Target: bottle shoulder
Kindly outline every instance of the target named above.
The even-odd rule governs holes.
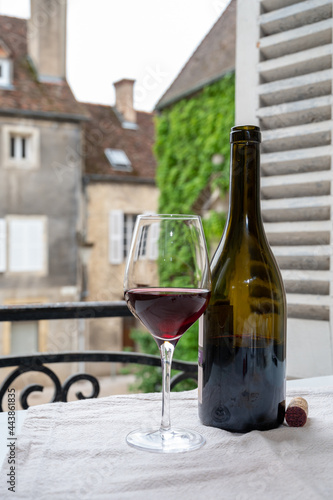
[[[217,291],[222,291],[224,296],[232,288],[248,288],[250,293],[251,289],[255,288],[263,294],[265,289],[269,289],[271,295],[273,290],[278,295],[284,294],[284,289],[282,277],[276,260],[264,234],[259,238],[250,234],[244,234],[238,239],[235,234],[232,239],[226,234],[222,239],[220,244],[216,251],[211,263],[212,281],[212,292]]]

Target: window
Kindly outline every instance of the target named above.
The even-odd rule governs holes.
[[[35,352],[47,352],[48,348],[48,321],[44,320],[38,321],[8,322],[3,322],[2,339],[0,339],[0,352],[4,355],[10,355],[31,354]],[[4,305],[41,304],[49,302],[49,297],[31,297],[8,299],[4,299]]]
[[[120,264],[126,260],[130,250],[131,242],[135,223],[137,215],[131,214],[125,214],[120,210],[115,210],[110,212],[109,219],[109,262],[112,264]],[[153,260],[157,258],[157,244],[159,232],[158,224],[153,224],[148,238],[148,227],[144,227],[142,236],[139,248],[137,250],[137,257],[145,257]]]
[[[11,85],[11,61],[8,59],[0,59],[0,87],[10,87]]]
[[[10,157],[13,158],[24,160],[28,158],[29,156],[29,151],[31,144],[31,138],[28,136],[24,136],[10,135],[9,140],[10,138]]]
[[[132,166],[130,161],[126,154],[123,150],[115,149],[105,149],[105,154],[112,167],[116,170],[127,171],[132,171]]]
[[[32,354],[38,351],[38,321],[23,321],[21,322],[14,322],[11,324],[10,343],[10,353],[15,355],[24,354]]]
[[[115,210],[110,212],[109,225],[109,261],[113,264],[119,264],[126,260],[129,253],[135,222],[137,216],[133,214],[125,214],[120,210]]]
[[[135,256],[135,260],[140,259],[145,259],[156,260],[158,256],[158,250],[159,228],[159,223],[154,223],[150,225],[146,225],[141,228],[141,232],[139,238],[139,244],[136,249]]]
[[[0,272],[8,272],[12,273],[25,272],[32,272],[42,274],[46,274],[47,270],[47,248],[46,225],[47,221],[45,217],[17,216],[9,216],[5,219],[0,219]]]
[[[5,125],[2,127],[3,165],[7,168],[26,168],[31,169],[40,167],[40,163],[39,159],[40,155],[39,151],[40,147],[40,136],[38,128],[21,126],[13,126]]]
[[[143,257],[147,255],[147,244],[148,230],[148,226],[144,226],[141,230],[140,241],[137,254],[138,254],[138,257]]]

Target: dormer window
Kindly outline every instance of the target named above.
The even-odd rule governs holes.
[[[112,149],[108,148],[109,149],[105,149],[105,154],[112,167],[116,170],[130,172],[128,171],[132,171],[132,166],[130,161],[126,154],[123,150],[116,149]]]
[[[10,50],[6,44],[0,38],[0,88],[7,88],[12,89],[12,62],[12,58],[11,60],[12,55]]]
[[[0,87],[10,87],[11,85],[11,61],[7,59],[1,59],[0,57]]]

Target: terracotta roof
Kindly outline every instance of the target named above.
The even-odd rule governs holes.
[[[137,130],[123,129],[117,114],[112,107],[104,105],[92,104],[84,104],[90,116],[90,120],[84,125],[85,133],[85,173],[89,176],[105,176],[103,180],[111,180],[115,177],[121,177],[127,180],[134,179],[155,179],[156,163],[152,150],[154,142],[154,117],[153,113],[149,113],[137,111]],[[131,162],[133,170],[129,172],[118,171],[113,168],[105,155],[105,150],[107,148],[123,150]]]
[[[0,88],[0,113],[19,112],[26,114],[48,114],[66,117],[75,115],[79,119],[80,115],[84,115],[85,111],[81,104],[77,102],[66,80],[58,83],[42,83],[38,81],[31,64],[27,55],[27,20],[12,17],[0,16],[0,38],[8,48],[13,62],[13,85],[11,89],[6,89]]]
[[[205,86],[219,79],[228,72],[234,70],[235,66],[236,26],[236,0],[231,0],[229,5],[195,51],[172,84],[157,103],[156,109],[162,109],[179,100],[192,94],[201,89]]]

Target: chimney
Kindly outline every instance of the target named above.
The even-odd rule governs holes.
[[[39,80],[46,81],[55,82],[66,78],[66,14],[67,0],[31,0],[31,16],[28,22],[28,52],[37,71]]]
[[[118,81],[113,84],[115,88],[116,94],[116,102],[115,106],[117,110],[123,117],[124,121],[135,124],[136,122],[136,112],[133,106],[133,89],[135,80],[129,79],[123,79]]]

